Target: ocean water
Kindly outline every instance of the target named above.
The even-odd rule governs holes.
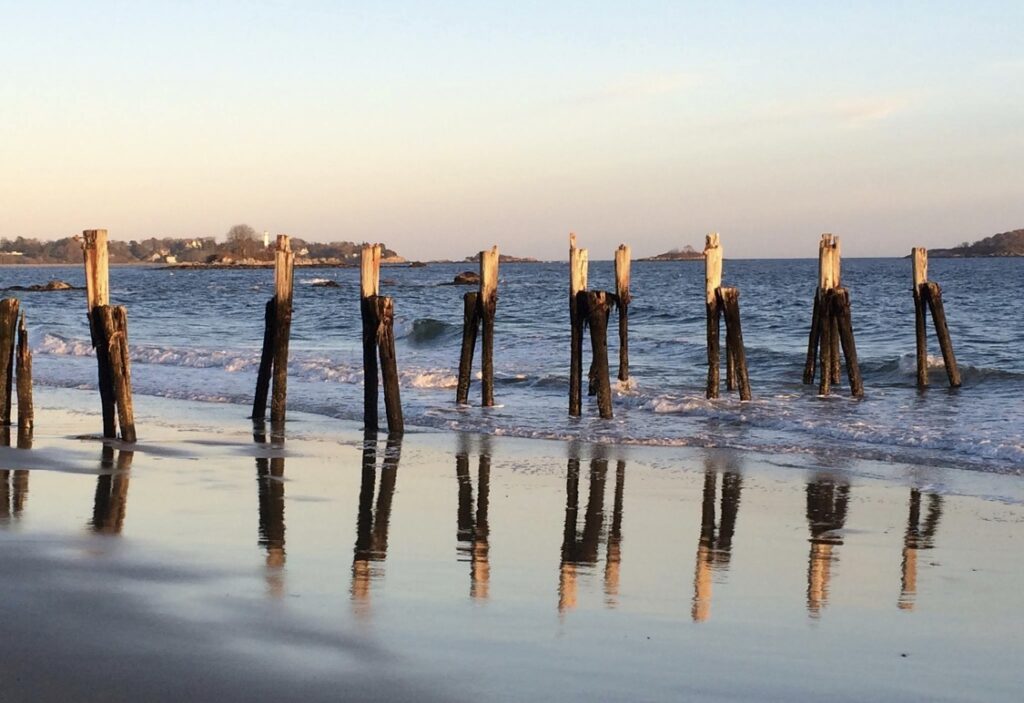
[[[706,364],[703,262],[633,262],[630,316],[630,384],[614,388],[615,419],[600,421],[592,400],[585,401],[583,418],[567,417],[568,327],[567,263],[502,265],[495,348],[496,408],[479,408],[480,385],[474,380],[469,407],[455,406],[454,396],[461,335],[463,287],[440,285],[474,265],[452,264],[382,269],[382,294],[395,297],[397,349],[406,425],[521,437],[570,438],[596,442],[733,448],[820,455],[832,464],[861,459],[950,466],[1005,473],[1024,473],[1024,316],[1024,280],[1019,259],[933,260],[930,277],[942,285],[947,315],[964,387],[949,390],[936,340],[929,326],[931,387],[921,392],[915,386],[914,321],[909,259],[848,259],[843,262],[844,285],[850,290],[854,328],[866,392],[862,400],[851,399],[845,381],[826,399],[801,381],[817,264],[809,260],[726,260],[723,280],[740,288],[744,338],[754,399],[744,404],[723,388],[720,400],[704,399]],[[240,423],[249,414],[263,334],[263,308],[274,287],[272,270],[162,270],[140,266],[111,269],[112,302],[128,306],[133,379],[137,406],[144,410],[147,395],[237,404]],[[357,269],[296,269],[288,407],[316,414],[358,420],[363,412]],[[36,383],[57,387],[94,388],[96,372],[86,324],[84,291],[43,293],[19,292],[31,332]],[[1,286],[26,285],[57,277],[82,286],[82,267],[4,267]],[[614,288],[612,262],[590,262],[590,288]],[[618,338],[609,339],[614,375]],[[336,281],[340,287],[316,287],[323,280]]]

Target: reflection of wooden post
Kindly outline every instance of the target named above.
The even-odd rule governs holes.
[[[619,334],[619,358],[618,381],[625,382],[629,380],[628,329],[628,306],[631,301],[630,286],[631,251],[628,245],[620,244],[615,254],[616,303],[618,316]]]
[[[497,299],[499,256],[498,247],[494,246],[490,251],[480,251],[479,313],[482,325],[481,346],[482,392],[482,405],[487,408],[494,405],[494,382],[493,357],[494,327]]]
[[[90,525],[94,531],[107,534],[120,534],[123,528],[126,512],[127,495],[129,487],[130,471],[134,452],[122,450],[118,452],[116,468],[114,464],[114,451],[112,447],[104,446],[102,452],[101,467],[108,471],[98,477],[94,501],[93,515]]]
[[[364,437],[361,487],[357,523],[357,536],[354,551],[351,595],[360,615],[367,614],[371,584],[379,576],[372,567],[373,562],[383,562],[386,557],[388,542],[388,531],[392,501],[394,495],[401,452],[401,435],[389,434],[380,473],[380,479],[375,506],[374,499],[376,476],[376,435],[367,431]]]
[[[276,423],[284,422],[286,413],[287,373],[290,333],[293,305],[293,277],[294,255],[290,247],[290,238],[286,235],[277,235],[277,244],[275,254],[275,313],[274,317],[275,335],[275,342],[272,395],[271,400],[271,422]]]
[[[107,344],[103,338],[103,333],[93,316],[94,308],[101,305],[109,305],[109,266],[107,236],[107,230],[84,230],[83,235],[83,245],[87,299],[87,309],[90,325],[92,344],[96,351],[98,370],[98,385],[101,401],[104,437],[113,439],[116,435],[116,426],[113,383]]]
[[[911,489],[907,529],[905,533],[901,567],[901,590],[897,605],[902,610],[910,610],[914,608],[917,591],[917,551],[933,548],[933,541],[942,512],[942,497],[937,494],[929,494],[929,504],[928,513],[922,525],[920,517],[921,511],[921,493],[916,489]]]
[[[616,467],[616,479],[614,491],[612,523],[608,532],[604,584],[605,602],[608,607],[616,607],[619,593],[621,560],[622,556],[621,551],[624,490],[625,468],[625,461],[619,460]]]
[[[569,253],[570,283],[569,299],[571,332],[571,350],[569,404],[569,416],[577,416],[581,415],[582,399],[582,359],[583,337],[583,319],[580,313],[578,302],[578,294],[587,289],[588,254],[586,249],[577,249],[575,234],[570,234],[570,249]]]
[[[19,438],[26,433],[31,434],[34,421],[32,374],[32,354],[30,349],[24,311],[21,316],[18,331],[17,356],[17,384]],[[19,440],[19,446],[23,443]]]
[[[832,563],[839,560],[833,549],[844,542],[839,533],[845,525],[850,486],[819,477],[806,486],[807,516],[811,537],[808,567],[807,602],[809,614],[813,617],[817,617],[828,602]]]

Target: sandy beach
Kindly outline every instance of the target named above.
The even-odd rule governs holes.
[[[242,407],[149,398],[139,400],[140,441],[133,451],[95,439],[99,401],[89,391],[42,389],[32,448],[0,448],[5,496],[1,528],[4,700],[622,700],[1016,700],[1019,694],[1024,573],[1018,554],[1024,529],[1024,493],[1018,477],[950,469],[701,449],[612,446],[410,431],[402,441],[365,443],[357,426],[310,414],[290,416],[286,440],[252,435]]]

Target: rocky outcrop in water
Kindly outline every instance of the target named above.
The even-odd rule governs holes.
[[[74,290],[84,290],[84,287],[77,287],[61,280],[55,279],[43,284],[35,284],[27,286],[16,285],[2,289],[8,291],[39,292],[67,291]]]

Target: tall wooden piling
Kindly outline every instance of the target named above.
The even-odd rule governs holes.
[[[928,261],[926,248],[914,247],[912,251],[912,260],[913,290],[915,309],[916,350],[917,370],[917,385],[922,388],[928,386],[926,316],[926,306],[931,313],[950,387],[960,387],[961,379],[953,348],[946,318],[939,284],[928,280]]]
[[[20,438],[24,432],[31,433],[34,422],[33,391],[32,380],[32,355],[29,343],[24,311],[22,312],[18,329],[16,385],[17,389],[19,440],[19,447],[22,442]]]
[[[494,406],[494,379],[493,360],[494,328],[497,300],[499,257],[498,247],[494,246],[490,251],[480,251],[480,285],[478,301],[482,328],[481,343],[482,391],[482,406],[487,407]]]
[[[378,313],[375,299],[379,292],[379,270],[381,254],[381,245],[364,245],[361,252],[360,287],[360,305],[362,325],[362,337],[364,380],[364,428],[372,432],[378,430],[378,405],[379,389],[377,357]]]
[[[947,374],[950,387],[960,387],[961,379],[951,340],[941,295],[941,289],[938,283],[928,281],[925,286],[927,293],[926,297],[936,331]]]
[[[588,250],[576,248],[576,235],[571,233],[569,237],[570,244],[569,255],[570,280],[569,301],[571,332],[571,348],[569,402],[569,416],[577,416],[581,415],[582,399],[582,369],[583,325],[584,321],[579,309],[579,294],[587,289],[588,259]]]
[[[925,297],[927,293],[923,288],[928,280],[928,260],[927,249],[923,247],[913,247],[912,252],[913,294],[915,313],[916,358],[917,385],[922,388],[927,386],[929,382],[928,373],[926,315],[926,306]]]
[[[835,321],[834,334],[838,339],[846,362],[847,376],[850,384],[851,394],[855,397],[863,397],[863,383],[858,360],[852,326],[849,292],[844,288],[837,288],[832,292],[831,297],[832,316]],[[835,350],[835,343],[833,343],[833,357],[838,362],[838,354]]]
[[[93,312],[103,332],[103,340],[107,347],[118,421],[120,428],[121,439],[126,442],[136,442],[136,436],[132,397],[130,367],[127,336],[127,320],[125,307],[104,305],[95,307]]]
[[[707,354],[708,368],[706,394],[707,399],[719,398],[720,372],[720,326],[721,312],[719,308],[718,293],[722,280],[722,253],[718,233],[711,233],[706,236],[706,244],[704,249],[705,263],[705,284],[707,324]]]
[[[479,326],[479,292],[471,291],[464,294],[464,311],[463,334],[457,385],[456,400],[458,404],[464,405],[468,403],[468,395],[471,382],[472,364],[477,338]]]
[[[293,306],[293,282],[294,254],[290,247],[289,235],[279,234],[276,241],[275,260],[274,360],[273,369],[273,386],[271,400],[271,423],[282,423],[286,417],[287,373],[291,323]]]
[[[820,359],[819,394],[825,395],[829,394],[832,385],[840,383],[842,366],[841,351],[846,360],[847,373],[852,395],[858,397],[863,396],[863,386],[858,364],[853,334],[848,291],[841,286],[841,253],[839,237],[828,233],[822,235],[819,244],[818,283],[814,298],[811,327],[809,334],[807,354],[803,377],[804,384],[814,383],[815,369]]]
[[[101,327],[94,318],[93,311],[97,306],[109,305],[109,264],[107,234],[106,229],[83,230],[83,249],[87,299],[87,312],[89,320],[92,345],[96,351],[98,371],[98,387],[101,400],[104,438],[116,438],[115,400],[112,375],[108,349]]]
[[[630,286],[631,251],[629,246],[621,243],[615,253],[616,306],[618,315],[619,349],[619,357],[618,380],[626,383],[629,379],[628,326],[628,307],[631,301]]]
[[[265,324],[261,358],[258,372],[256,388],[254,396],[252,418],[256,421],[263,421],[265,417],[273,367],[275,328],[275,318],[276,302],[275,298],[270,298],[265,305]]]
[[[585,316],[586,323],[590,330],[593,364],[592,369],[600,417],[609,420],[613,415],[607,342],[607,326],[610,310],[609,295],[603,291],[589,291],[580,296],[581,311]]]
[[[14,367],[19,308],[19,301],[15,298],[7,298],[0,301],[0,425],[5,427],[11,424],[11,414]]]
[[[364,430],[374,432],[378,430],[378,354],[380,364],[379,368],[383,381],[385,408],[389,434],[400,435],[404,430],[404,422],[401,405],[393,325],[394,319],[393,299],[379,295],[379,271],[381,252],[381,245],[364,245],[362,252],[360,285],[364,371]]]
[[[739,289],[731,287],[720,287],[718,291],[721,307],[725,318],[729,353],[733,354],[736,383],[738,387],[741,401],[747,401],[752,399],[742,334],[739,302]]]

